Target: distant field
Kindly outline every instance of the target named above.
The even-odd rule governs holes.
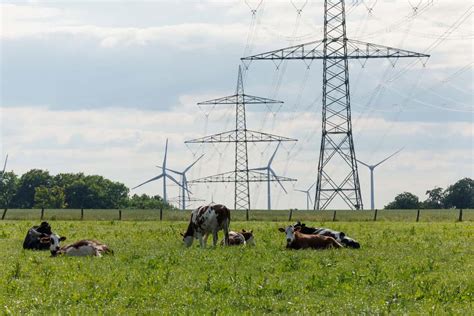
[[[449,209],[451,210],[420,210],[419,222],[433,222],[444,221],[453,222],[458,220],[459,214],[459,210]],[[417,215],[417,210],[379,210],[377,214],[377,221],[392,221],[415,222]],[[289,218],[289,210],[274,210],[270,211],[262,210],[251,210],[248,217],[252,221],[287,221]],[[146,221],[153,220],[159,220],[160,216],[160,210],[127,210],[122,210],[122,220]],[[297,219],[309,221],[333,221],[334,211],[306,211],[298,210],[293,212],[292,219]],[[358,211],[338,210],[336,213],[336,221],[373,221],[374,217],[374,211]],[[44,210],[44,220],[80,220],[81,216],[81,210],[59,209],[57,210]],[[41,213],[40,209],[27,210],[21,209],[9,209],[6,214],[5,220],[36,220],[40,219]],[[115,220],[119,219],[119,210],[86,210],[84,212],[84,220]],[[163,220],[174,221],[188,221],[190,211],[170,210],[163,210]],[[245,211],[232,211],[232,220],[240,221],[244,221],[246,217]],[[474,221],[474,210],[463,210],[463,221]]]
[[[324,223],[325,226],[344,231],[361,242],[362,248],[358,250],[345,249],[322,251],[290,251],[285,249],[284,235],[276,229],[287,224],[268,221],[232,222],[231,229],[254,229],[257,245],[253,248],[232,248],[220,247],[202,250],[195,243],[191,249],[183,248],[179,234],[185,229],[186,221],[51,221],[54,230],[72,241],[84,238],[96,238],[106,243],[115,251],[115,255],[101,258],[50,258],[48,252],[25,251],[20,247],[28,228],[39,220],[0,220],[0,314],[74,314],[83,315],[106,314],[110,315],[151,314],[243,314],[248,315],[271,314],[435,314],[473,315],[474,306],[474,222],[455,223],[453,214],[446,222],[370,222],[365,221]],[[307,220],[308,224],[321,225],[320,221]]]

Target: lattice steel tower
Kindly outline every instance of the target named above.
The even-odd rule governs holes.
[[[316,187],[314,210],[325,209],[338,195],[352,209],[362,209],[363,207],[352,130],[350,100],[348,59],[384,58],[429,57],[429,55],[348,39],[346,33],[345,5],[344,0],[325,0],[324,25],[324,40],[312,42],[243,58],[241,60],[285,60],[290,59],[303,60],[323,59],[322,133]]]
[[[239,65],[236,92],[234,95],[198,103],[200,105],[214,105],[218,104],[229,105],[235,105],[235,130],[233,130],[187,141],[184,143],[235,143],[235,167],[234,171],[229,172],[189,181],[191,183],[230,182],[235,182],[235,196],[234,209],[239,209],[250,210],[250,197],[249,182],[262,182],[267,181],[268,177],[266,173],[259,172],[248,168],[248,151],[247,144],[250,142],[266,142],[297,141],[295,139],[249,130],[247,129],[246,116],[246,104],[260,104],[283,103],[283,102],[265,98],[248,95],[244,93],[241,67]],[[270,181],[297,181],[294,179],[273,175]]]

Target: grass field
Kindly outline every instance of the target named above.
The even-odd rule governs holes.
[[[231,222],[231,229],[254,229],[257,247],[213,248],[199,249],[196,242],[192,248],[184,249],[179,234],[186,226],[186,221],[52,221],[53,230],[73,241],[83,238],[96,238],[106,243],[115,251],[115,255],[101,258],[50,258],[48,252],[24,251],[21,247],[26,230],[38,221],[0,220],[0,310],[2,314],[127,314],[293,314],[297,313],[354,314],[471,314],[474,309],[474,222],[457,223],[453,221],[412,223],[406,222],[307,222],[344,231],[361,242],[362,248],[358,250],[345,249],[321,251],[290,251],[285,249],[284,236],[276,230],[287,222]]]

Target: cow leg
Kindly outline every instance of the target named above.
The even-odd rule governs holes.
[[[206,248],[207,244],[207,240],[209,235],[208,234],[207,232],[204,236],[203,243],[203,248]]]
[[[337,241],[333,238],[330,237],[331,246],[333,246],[335,248],[343,248],[343,246]]]
[[[204,245],[203,237],[201,233],[198,233],[196,234],[199,241],[200,245],[201,248],[205,248],[205,243]]]
[[[229,224],[230,220],[229,220],[227,221],[226,221],[223,228],[224,232],[224,243],[227,247],[229,244]]]
[[[218,232],[217,230],[213,232],[213,246],[215,247],[217,245],[218,239]]]

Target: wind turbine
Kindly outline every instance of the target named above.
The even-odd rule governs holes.
[[[4,175],[5,172],[8,159],[8,155],[7,153],[5,160],[3,170],[0,176],[0,183],[3,179]]]
[[[391,155],[374,165],[370,165],[361,161],[357,159],[356,158],[357,162],[358,162],[367,167],[370,169],[371,185],[371,210],[374,210],[374,169],[381,164],[397,154],[398,153],[404,149],[402,148],[400,149]]]
[[[280,185],[281,186],[285,193],[287,193],[286,189],[284,187],[280,181],[280,179],[283,181],[296,181],[296,180],[288,178],[277,176],[273,169],[272,170],[271,165],[276,154],[281,143],[282,142],[279,142],[266,167],[254,168],[248,170],[262,171],[266,171],[267,181],[267,205],[268,210],[271,210],[271,183],[272,175]]]
[[[185,194],[187,190],[188,196],[189,201],[190,199],[188,185],[186,174],[204,155],[205,154],[203,154],[191,164],[187,167],[181,172],[166,168],[167,171],[170,171],[181,176],[181,186],[182,210],[185,210],[185,205],[186,201]],[[156,167],[160,168],[160,165]]]
[[[168,139],[166,139],[165,153],[163,163],[162,167],[161,165],[162,172],[161,174],[146,181],[132,188],[132,190],[133,190],[143,185],[161,178],[163,179],[163,199],[166,204],[167,202],[166,179],[167,177],[180,187],[183,188],[181,185],[174,177],[167,173],[166,163],[167,161],[167,157]]]
[[[311,196],[310,195],[310,191],[312,188],[316,183],[316,182],[314,183],[306,190],[295,189],[295,191],[297,191],[302,192],[306,194],[307,208],[308,211],[309,209],[309,205],[312,204]]]

